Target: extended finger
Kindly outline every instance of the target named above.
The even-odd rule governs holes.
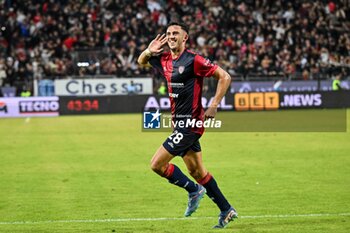
[[[157,54],[162,52],[164,49],[162,48],[157,50],[156,51]]]
[[[160,38],[158,39],[162,41],[162,39],[163,41],[165,37],[166,39],[166,34],[162,34]]]
[[[155,39],[155,40],[159,40],[160,34],[158,34]]]
[[[162,45],[164,45],[167,41],[167,37],[163,38],[161,41]]]

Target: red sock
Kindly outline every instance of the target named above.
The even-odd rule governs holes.
[[[173,174],[174,170],[174,165],[169,163],[168,164],[163,176],[166,178],[170,178]]]
[[[212,177],[212,175],[208,172],[206,176],[204,178],[197,180],[198,183],[202,185],[204,185],[209,182]]]

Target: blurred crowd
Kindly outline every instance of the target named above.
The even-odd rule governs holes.
[[[136,60],[138,56],[158,33],[164,33],[166,25],[171,21],[182,21],[189,25],[190,31],[189,48],[219,64],[232,75],[243,78],[279,76],[307,80],[319,78],[330,78],[333,72],[341,72],[346,78],[350,73],[350,0],[297,0],[293,1],[283,0],[190,0],[82,0],[78,1],[58,0],[1,0],[0,13],[0,85],[23,86],[35,79],[59,78],[69,76],[100,75],[133,76],[142,76],[151,74],[150,70],[138,67]]]

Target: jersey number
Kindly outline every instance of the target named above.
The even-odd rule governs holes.
[[[177,131],[174,131],[168,138],[174,142],[176,144],[178,144],[183,138],[183,134]]]

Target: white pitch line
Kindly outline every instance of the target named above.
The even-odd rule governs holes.
[[[0,225],[13,225],[36,224],[40,224],[61,223],[94,223],[117,222],[123,222],[146,221],[175,221],[190,220],[213,219],[217,217],[193,217],[187,218],[183,217],[175,218],[169,218],[163,217],[165,218],[127,218],[107,219],[103,219],[69,220],[55,220],[33,221],[22,221],[4,222],[0,222]],[[350,216],[350,213],[325,213],[321,214],[296,214],[274,215],[268,215],[246,216],[239,216],[239,218],[244,219],[249,219],[270,218],[285,218],[308,217],[325,217],[334,216],[338,217],[343,216]]]

